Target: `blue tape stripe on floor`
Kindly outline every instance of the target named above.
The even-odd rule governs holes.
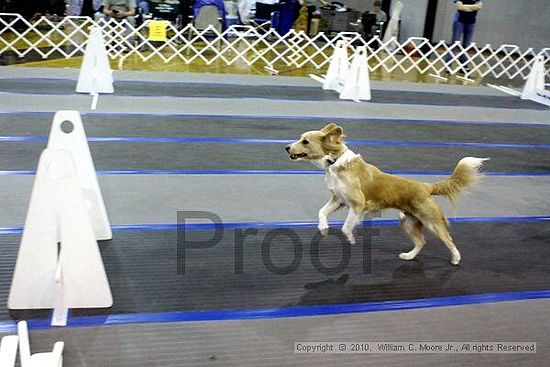
[[[186,230],[205,230],[222,229],[226,230],[255,228],[259,229],[264,228],[316,228],[318,223],[311,221],[278,221],[273,222],[231,222],[215,223],[211,222],[186,224],[162,224],[112,225],[112,231],[151,231],[185,229]],[[451,223],[500,223],[543,222],[550,221],[550,216],[519,216],[517,217],[510,216],[506,217],[460,217],[448,218]],[[364,221],[360,224],[364,226],[381,227],[399,225],[398,219],[373,219]],[[0,235],[5,234],[22,234],[23,227],[5,227],[0,229]],[[338,227],[343,225],[343,221],[330,221],[329,225],[333,227]]]
[[[145,314],[145,313],[110,315],[86,317],[69,317],[67,327],[85,327],[114,325],[167,323],[186,322],[235,320],[270,319],[322,316],[363,313],[399,311],[429,308],[507,302],[526,300],[550,299],[550,290],[538,290],[536,291],[527,291],[454,296],[423,299],[347,304],[308,306],[300,306],[276,308],[208,311],[187,311]],[[49,320],[28,320],[28,329],[47,329],[51,328]],[[11,333],[16,331],[16,324],[12,321],[0,322],[0,333]]]
[[[88,137],[88,141],[93,142],[117,142],[140,143],[190,143],[213,144],[288,144],[294,142],[294,139],[271,139],[249,138],[224,138],[202,137]],[[353,146],[393,146],[416,147],[468,147],[491,148],[547,149],[550,149],[550,144],[528,144],[506,143],[490,143],[468,142],[424,142],[390,141],[357,140],[348,140],[347,143]],[[45,142],[49,139],[45,136],[0,136],[0,142]]]
[[[98,170],[97,175],[322,175],[326,172],[318,170]],[[550,176],[550,171],[486,171],[481,174],[488,176]],[[386,173],[398,175],[436,176],[446,176],[451,175],[451,171],[425,171],[403,170],[387,170]],[[35,175],[36,171],[30,170],[5,170],[0,172],[0,176],[25,175]]]
[[[468,124],[498,126],[527,126],[550,127],[550,123],[546,122],[530,122],[514,121],[510,122],[494,121],[459,120],[447,119],[423,119],[391,117],[350,117],[304,116],[282,115],[264,115],[242,114],[214,114],[192,113],[150,113],[138,112],[134,113],[124,112],[80,112],[84,116],[88,115],[107,116],[134,116],[153,117],[157,116],[178,117],[198,117],[209,118],[242,119],[267,120],[289,119],[308,121],[319,121],[320,124],[326,124],[327,121],[338,123],[339,122],[378,122],[382,123],[387,122],[395,123],[395,122],[407,124],[428,123],[439,124],[443,123],[448,124]],[[27,115],[45,115],[52,118],[56,111],[0,111],[0,114]]]

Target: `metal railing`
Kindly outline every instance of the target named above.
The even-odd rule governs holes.
[[[149,20],[136,27],[124,20],[114,20],[95,22],[86,17],[67,17],[58,22],[43,17],[31,23],[20,15],[1,13],[0,18],[0,56],[10,51],[19,57],[24,57],[34,52],[44,59],[58,57],[69,58],[83,54],[90,26],[97,24],[103,29],[109,57],[118,60],[121,68],[127,58],[136,56],[144,62],[157,58],[166,63],[179,60],[186,64],[201,62],[207,65],[218,63],[229,65],[240,63],[263,66],[270,70],[309,67],[320,69],[327,65],[338,41],[344,39],[350,50],[349,57],[357,46],[367,46],[369,65],[372,71],[383,70],[389,73],[396,71],[407,73],[414,71],[423,74],[428,73],[436,76],[461,74],[466,79],[489,76],[508,79],[527,78],[536,55],[543,55],[546,62],[550,62],[550,47],[541,50],[523,49],[515,45],[481,46],[473,43],[465,49],[460,43],[448,45],[444,40],[433,44],[426,38],[413,37],[399,43],[395,38],[385,42],[377,38],[366,40],[358,33],[339,33],[332,37],[322,33],[310,37],[303,32],[290,31],[287,35],[280,35],[273,29],[249,26],[233,26],[221,33],[212,26],[205,29],[198,29],[191,25],[180,28],[168,22],[166,42],[153,42],[148,39]],[[550,67],[545,73],[550,76]]]

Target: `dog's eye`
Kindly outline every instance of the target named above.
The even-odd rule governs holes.
[[[305,145],[309,144],[309,141],[304,139],[303,141],[302,139],[302,144]]]

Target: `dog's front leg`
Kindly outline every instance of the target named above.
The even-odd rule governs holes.
[[[342,205],[340,201],[333,195],[332,195],[328,202],[321,208],[318,214],[319,219],[318,228],[322,235],[325,236],[328,234],[329,225],[328,224],[328,215],[340,208]]]
[[[364,214],[362,210],[358,208],[350,207],[349,211],[343,226],[342,231],[345,235],[350,243],[350,244],[355,245],[355,238],[353,233],[356,227],[361,220]]]

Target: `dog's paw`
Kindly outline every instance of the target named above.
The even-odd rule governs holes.
[[[458,266],[461,260],[461,255],[458,253],[457,255],[453,255],[451,262],[451,264],[456,266],[457,264]]]
[[[344,235],[345,235],[347,239],[350,244],[351,245],[355,245],[356,243],[355,237],[354,237],[353,233],[347,232],[344,231]]]
[[[327,226],[322,225],[318,225],[318,229],[322,236],[325,237],[328,235],[329,231],[329,227]]]
[[[400,259],[403,260],[413,260],[416,256],[416,254],[406,253],[400,253],[399,256]]]

